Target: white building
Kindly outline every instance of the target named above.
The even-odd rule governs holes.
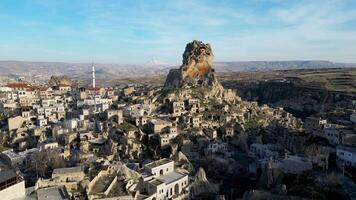
[[[40,127],[46,126],[47,124],[47,119],[43,118],[43,116],[39,116],[37,120],[37,125]]]
[[[223,153],[228,151],[228,144],[223,142],[211,142],[206,149],[206,152],[209,153],[216,153],[218,152]]]
[[[356,123],[356,112],[352,113],[350,116],[350,120],[351,122]]]
[[[19,167],[23,165],[26,157],[29,156],[34,153],[39,151],[39,149],[37,148],[34,148],[21,152],[18,153],[13,151],[12,149],[4,151],[0,154],[0,158],[1,162],[2,162],[14,168],[15,168]]]
[[[261,144],[253,143],[255,144],[251,144],[249,150],[249,156],[253,157],[262,158],[268,158],[272,157],[277,158],[278,156],[278,147],[272,144]]]
[[[133,104],[135,105],[131,105],[124,108],[123,112],[124,116],[128,117],[135,118],[141,117],[145,115],[145,111],[140,104]]]
[[[343,145],[338,145],[336,149],[337,164],[342,165],[356,167],[356,148],[354,147],[347,146]]]
[[[178,172],[174,171],[174,161],[167,159],[162,159],[149,163],[144,166],[144,173],[142,177],[144,185],[144,188],[142,192],[147,194],[149,196],[145,199],[165,200],[163,199],[175,199],[181,197],[186,194],[188,185],[189,185],[188,175]]]
[[[341,134],[336,124],[326,124],[323,131],[324,131],[324,133],[323,137],[327,139],[331,144],[340,144],[342,135]]]
[[[78,124],[78,120],[74,119],[68,119],[70,120],[65,120],[63,123],[63,128],[70,130],[73,130],[77,128]]]
[[[14,171],[10,170],[5,170],[7,171],[0,171],[0,195],[1,199],[11,200],[24,199],[25,199],[25,182],[21,176],[16,174]]]
[[[57,146],[59,146],[57,142],[47,142],[43,143],[39,145],[40,147],[40,149],[55,149],[59,147]]]
[[[280,160],[279,165],[280,169],[285,173],[290,174],[301,174],[306,171],[312,170],[312,162],[309,160],[303,157],[287,155],[284,159]]]

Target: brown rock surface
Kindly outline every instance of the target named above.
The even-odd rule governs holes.
[[[206,44],[200,41],[194,40],[186,45],[185,50],[183,54],[183,63],[179,69],[174,69],[170,70],[165,83],[165,87],[183,88],[202,87],[207,87],[211,91],[212,95],[221,96],[223,92],[223,88],[220,83],[217,79],[215,75],[214,70],[212,66],[213,58],[213,53],[210,44]]]
[[[49,85],[53,87],[54,86],[63,85],[67,85],[71,86],[73,83],[71,79],[71,78],[66,75],[62,75],[64,76],[51,76],[50,80],[49,81]]]
[[[206,75],[208,73],[212,70],[212,66],[213,56],[212,50],[210,44],[204,44],[203,42],[194,40],[193,42],[187,44],[183,56],[183,64],[180,69],[182,72],[182,78],[186,80],[187,77],[194,78]]]

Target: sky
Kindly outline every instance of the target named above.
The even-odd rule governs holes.
[[[143,64],[153,60],[169,64],[180,64],[185,44],[195,39],[211,44],[213,49],[216,61],[297,60],[329,60],[337,62],[356,62],[356,0],[350,0],[204,0],[57,0],[0,0],[0,60],[52,61],[75,62],[93,62],[131,64]]]

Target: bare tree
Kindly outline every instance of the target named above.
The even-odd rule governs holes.
[[[30,164],[29,168],[33,170],[37,171],[38,175],[44,177],[49,170],[58,168],[62,168],[67,166],[67,162],[60,154],[60,152],[53,150],[43,150],[32,155]]]

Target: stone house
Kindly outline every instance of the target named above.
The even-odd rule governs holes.
[[[315,134],[319,134],[321,133],[323,129],[325,124],[327,124],[327,120],[325,119],[318,118],[314,117],[307,117],[305,121],[305,128],[306,132]]]
[[[260,159],[267,158],[278,158],[279,156],[279,150],[280,150],[276,145],[270,144],[259,144],[255,143],[250,145],[248,154],[252,157],[256,157]]]
[[[226,127],[225,130],[225,136],[232,137],[235,135],[234,130],[234,128],[232,127]]]
[[[210,153],[224,153],[228,152],[228,143],[222,142],[210,142],[206,148],[205,149],[205,154],[208,155]]]
[[[159,119],[152,119],[150,122],[151,131],[154,133],[160,133],[166,131],[164,130],[169,130],[169,127],[172,127],[172,122]]]
[[[283,172],[287,174],[301,174],[306,171],[312,170],[312,162],[309,160],[303,157],[287,155],[286,154],[285,158],[280,160],[279,163],[279,167],[281,170]]]
[[[79,181],[84,180],[85,176],[84,170],[83,167],[78,166],[80,167],[62,168],[54,169],[52,173],[52,179],[56,182],[66,182]]]
[[[177,117],[177,116],[181,116],[185,111],[185,105],[183,101],[178,101],[176,102],[172,102],[171,104],[171,108],[172,116]]]
[[[50,187],[59,186],[65,186],[68,192],[69,191],[74,192],[80,190],[79,186],[81,182],[85,179],[85,174],[83,168],[79,166],[80,167],[64,168],[54,169],[52,173],[52,177],[49,179],[44,179],[40,178],[36,183],[35,189],[36,188],[37,189]]]
[[[121,124],[123,123],[123,111],[121,110],[107,110],[105,111],[106,115],[106,119],[108,120],[113,118],[114,120],[115,118],[116,123]]]
[[[122,90],[124,96],[128,96],[134,93],[135,91],[135,87],[131,86],[124,88],[123,91]]]
[[[208,138],[213,139],[217,138],[217,131],[215,129],[209,128],[204,128],[203,131]]]
[[[28,119],[21,116],[15,116],[17,117],[12,117],[8,118],[8,129],[9,131],[17,129],[21,127],[22,127],[22,126],[27,120]]]
[[[63,84],[59,84],[56,89],[61,93],[63,94],[64,93],[70,92],[71,90],[71,85]]]
[[[173,127],[169,127],[168,132],[169,133],[163,133],[159,134],[160,144],[162,147],[167,145],[170,144],[170,141],[175,138],[178,134],[177,127],[171,126]]]
[[[201,127],[202,121],[202,117],[200,116],[194,116],[190,118],[190,126],[196,128]]]
[[[145,116],[141,117],[137,117],[135,121],[136,126],[142,126],[146,125],[149,121],[150,118]]]

